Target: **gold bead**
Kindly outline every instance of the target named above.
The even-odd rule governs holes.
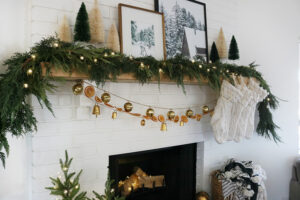
[[[101,99],[104,103],[108,103],[111,99],[111,96],[107,93],[103,93],[101,97]]]
[[[168,111],[167,115],[169,120],[174,120],[175,116],[175,112],[171,110],[169,111]]]
[[[184,126],[184,122],[182,121],[180,121],[180,126]]]
[[[202,108],[202,112],[205,114],[207,114],[209,111],[209,107],[206,105],[205,104]]]
[[[162,123],[161,125],[161,129],[159,130],[163,131],[167,131],[167,127],[166,123]]]
[[[96,106],[94,106],[92,114],[97,116],[96,117],[96,119],[99,114],[100,116],[100,106],[96,104],[94,105]]]
[[[189,118],[191,118],[193,115],[194,114],[192,110],[190,109],[189,108],[186,112],[186,116]]]
[[[113,111],[112,115],[112,119],[116,119],[117,117],[117,112],[115,111]]]
[[[145,126],[146,123],[144,119],[142,119],[141,122],[141,126]]]
[[[33,71],[30,67],[27,71],[27,75],[32,75],[33,73]]]
[[[80,60],[84,60],[84,56],[80,56]]]
[[[128,102],[124,104],[124,110],[127,112],[131,112],[133,108],[133,107],[132,103]]]
[[[152,108],[148,108],[150,109],[147,109],[146,114],[146,116],[151,117],[153,117],[154,113],[154,110]]]
[[[24,83],[23,87],[27,89],[29,86],[27,83]]]
[[[72,90],[74,95],[78,95],[82,94],[83,90],[83,86],[82,83],[79,83],[75,84],[72,88]]]

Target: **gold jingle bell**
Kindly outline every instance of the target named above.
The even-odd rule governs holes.
[[[205,104],[202,108],[202,112],[205,114],[207,114],[209,111],[209,107],[206,105]]]
[[[167,127],[166,123],[162,123],[161,125],[161,129],[159,130],[163,131],[167,131]]]
[[[96,104],[94,105],[96,106],[94,106],[92,114],[95,115],[96,115],[96,118],[99,114],[100,116],[100,106]]]
[[[175,116],[175,112],[171,110],[171,112],[170,110],[167,114],[169,120],[174,120]]]
[[[127,112],[131,112],[133,108],[133,107],[132,103],[128,102],[124,104],[124,110]]]
[[[182,121],[180,121],[180,126],[184,126],[184,122]]]
[[[72,90],[74,95],[78,95],[82,94],[83,90],[83,86],[82,83],[79,83],[75,84],[72,88]]]
[[[141,122],[141,126],[145,126],[146,123],[144,119],[142,119]]]
[[[109,93],[104,93],[101,95],[101,99],[104,103],[108,103],[111,99],[111,97]]]
[[[154,113],[154,110],[152,108],[148,108],[150,109],[147,109],[146,114],[147,117],[153,117]]]
[[[192,110],[190,109],[189,108],[186,112],[186,116],[189,118],[191,118],[193,115],[194,114]]]
[[[116,119],[117,117],[117,112],[115,111],[113,111],[112,115],[112,119]]]

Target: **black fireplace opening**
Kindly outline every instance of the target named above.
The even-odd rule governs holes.
[[[126,200],[195,200],[196,180],[196,170],[197,144],[188,144],[179,146],[165,148],[145,151],[132,153],[115,155],[109,156],[109,166],[111,178],[115,180],[114,187],[118,194],[124,194],[120,187],[120,183],[123,183],[135,176],[140,180],[145,178],[146,181],[143,184],[139,181],[140,185],[136,190],[132,182],[132,189],[126,185],[127,192],[126,195]],[[138,176],[134,175],[138,169],[146,174],[140,176],[140,172]],[[148,180],[152,180],[150,185]]]

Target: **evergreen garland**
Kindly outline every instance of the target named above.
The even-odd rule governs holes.
[[[272,118],[270,108],[275,109],[279,103],[270,90],[268,85],[259,72],[255,70],[255,65],[245,66],[239,66],[232,64],[218,62],[214,63],[207,63],[199,57],[192,61],[179,55],[164,61],[159,61],[151,57],[132,58],[105,48],[96,48],[92,46],[81,46],[80,44],[63,42],[54,37],[49,38],[44,39],[33,47],[29,52],[16,54],[4,62],[4,65],[8,67],[6,73],[0,75],[0,158],[5,165],[5,159],[9,152],[9,148],[7,140],[6,134],[10,133],[14,136],[21,136],[36,130],[36,125],[37,121],[33,113],[32,107],[26,100],[29,95],[33,95],[37,98],[39,102],[53,113],[46,92],[52,92],[55,88],[51,81],[61,81],[61,79],[50,76],[50,71],[53,66],[66,72],[76,71],[88,74],[90,80],[94,81],[98,84],[104,84],[107,80],[116,81],[117,76],[123,73],[133,73],[136,79],[141,83],[148,83],[154,78],[160,80],[161,74],[158,69],[163,69],[165,75],[171,80],[175,82],[184,89],[184,76],[197,80],[201,86],[203,78],[207,79],[209,86],[218,91],[221,85],[221,80],[227,79],[232,83],[231,74],[233,73],[247,77],[255,77],[260,83],[261,87],[268,91],[269,95],[264,101],[259,104],[259,114],[260,120],[257,129],[258,134],[272,139],[277,142],[279,138],[275,131],[277,127]],[[42,73],[41,62],[46,68],[47,73],[44,77]],[[32,74],[27,74],[29,69],[32,70]],[[150,67],[141,67],[141,63],[145,65]],[[97,62],[93,61],[97,58]]]
[[[90,41],[91,37],[90,32],[89,22],[88,15],[85,4],[83,3],[82,3],[78,13],[77,16],[75,25],[75,29],[74,40],[77,41],[81,41],[86,42]]]
[[[210,61],[214,63],[220,60],[220,59],[217,47],[216,46],[215,42],[214,41],[211,48],[210,57]]]
[[[232,37],[229,50],[229,57],[228,55],[229,60],[238,60],[240,58],[239,53],[238,45],[237,44],[236,40],[234,36],[232,36]]]

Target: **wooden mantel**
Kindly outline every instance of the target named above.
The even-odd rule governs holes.
[[[88,79],[88,75],[83,73],[79,73],[75,71],[71,74],[67,73],[60,69],[57,69],[53,68],[50,73],[51,73],[51,76],[54,77],[64,78],[68,80],[77,80],[81,79],[86,80]],[[131,83],[138,82],[132,73],[125,73],[118,76],[116,81],[118,82],[122,82]],[[185,76],[183,82],[187,85],[198,85],[198,81],[195,79],[189,79],[189,77]],[[160,81],[160,83],[165,84],[176,84],[175,82],[171,80],[166,77],[162,77],[162,78]],[[46,73],[46,69],[42,64],[42,70],[44,76]],[[203,84],[207,84],[208,81],[207,80],[203,78],[202,81]],[[157,79],[154,79],[150,82],[153,83],[157,83]]]

